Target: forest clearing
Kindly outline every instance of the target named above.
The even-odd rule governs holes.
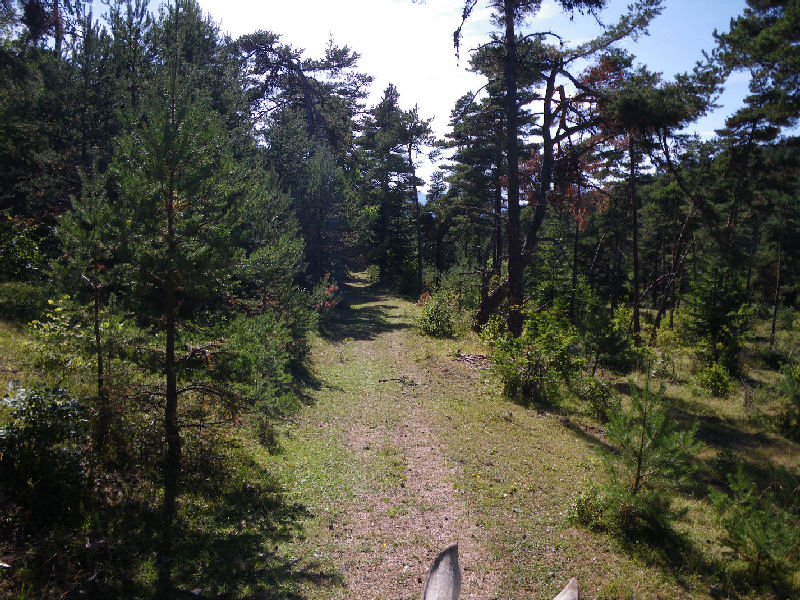
[[[453,600],[461,572],[461,598],[550,600],[576,577],[584,600],[795,599],[800,596],[800,40],[800,0],[441,0],[305,0],[247,12],[246,30],[228,34],[205,8],[212,0],[108,0],[3,0],[0,4],[0,399],[0,597],[16,600],[135,599],[282,600],[419,598],[425,585]],[[302,49],[307,28],[343,26],[382,61],[391,55],[425,91],[416,96],[386,78],[404,73],[365,73],[361,49],[332,40]],[[286,15],[297,41],[268,28]],[[357,27],[356,14],[375,24],[394,20],[385,30]],[[739,84],[749,93],[732,103],[726,90]],[[650,55],[643,40],[651,31],[659,40]],[[426,115],[446,97],[448,114]],[[224,1],[225,15],[244,10]]]

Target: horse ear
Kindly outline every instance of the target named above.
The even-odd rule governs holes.
[[[461,574],[458,559],[458,543],[446,547],[434,560],[427,577],[422,596],[422,600],[457,600],[460,594],[461,582]]]
[[[555,600],[579,600],[578,584],[576,579],[572,578],[568,583],[564,589],[553,599]]]

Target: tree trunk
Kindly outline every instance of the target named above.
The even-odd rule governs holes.
[[[518,149],[517,62],[515,30],[515,2],[511,0],[504,0],[505,42],[505,106],[507,127],[506,132],[508,187],[508,220],[507,233],[508,255],[508,280],[507,295],[509,307],[508,318],[508,328],[515,337],[520,336],[522,329],[522,315],[520,309],[522,298],[522,268],[518,162],[519,164]]]
[[[443,262],[442,249],[444,233],[437,228],[435,231],[436,238],[435,241],[435,260],[437,272],[440,273],[443,269]]]
[[[601,248],[606,236],[608,232],[604,232],[599,239],[594,251],[592,260],[590,266],[588,276],[588,286],[590,290],[594,289],[594,278],[595,266],[600,253]]]
[[[389,235],[389,225],[390,217],[388,213],[389,193],[389,183],[387,174],[382,173],[380,182],[381,198],[381,203],[379,207],[379,223],[378,242],[380,251],[379,260],[379,264],[381,268],[380,278],[382,283],[386,282],[389,275],[389,264],[387,258],[387,247]]]
[[[560,69],[560,64],[556,64],[551,70],[547,79],[543,105],[541,137],[542,137],[542,165],[540,177],[540,186],[538,192],[537,203],[534,214],[526,232],[525,242],[522,252],[524,256],[531,257],[538,244],[538,234],[546,216],[547,208],[547,197],[552,179],[552,172],[554,163],[555,143],[552,138],[551,129],[554,119],[552,107],[553,96],[555,92],[555,82]]]
[[[493,250],[493,271],[499,275],[502,271],[503,242],[502,229],[502,187],[501,187],[499,175],[495,184],[494,195],[493,234],[494,239]],[[498,160],[498,173],[501,168],[501,160]]]
[[[658,272],[654,266],[653,275],[653,283],[651,291],[652,297],[652,307],[654,308],[658,307],[659,289],[658,283],[659,279],[659,270]],[[663,229],[660,233],[660,272],[662,275],[665,271],[666,263],[664,246]]]
[[[177,378],[177,367],[175,355],[175,344],[177,321],[177,300],[176,296],[178,255],[175,220],[176,216],[177,178],[176,167],[171,165],[165,187],[164,205],[167,219],[166,244],[167,248],[167,265],[165,279],[164,317],[165,325],[165,350],[164,369],[166,384],[164,422],[167,451],[163,465],[164,493],[161,518],[162,536],[158,556],[158,599],[169,600],[173,597],[172,580],[173,549],[173,526],[176,514],[181,450],[180,445],[180,434],[177,415],[178,405]],[[172,67],[170,87],[170,126],[165,136],[177,135],[178,125],[176,114],[177,78],[177,67]],[[168,147],[175,143],[173,139],[167,138],[164,143]]]
[[[89,140],[88,141],[89,118],[88,114],[89,108],[90,68],[88,62],[93,59],[92,53],[93,47],[90,51],[89,40],[85,39],[83,46],[83,59],[81,67],[82,73],[81,123],[81,165],[85,171],[90,168],[88,156]]]
[[[63,33],[63,27],[62,20],[59,8],[59,0],[55,0],[53,4],[54,40],[54,49],[56,56],[60,59],[62,55]]]
[[[616,312],[619,300],[619,292],[621,284],[622,254],[622,242],[620,233],[618,229],[615,242],[614,263],[613,268],[611,292],[610,305],[613,311]]]
[[[569,317],[571,322],[575,324],[575,310],[578,281],[578,266],[577,268],[579,233],[580,231],[578,219],[575,218],[573,249],[572,280],[572,285],[570,301]],[[580,186],[578,186],[578,202],[580,206]]]
[[[421,223],[420,207],[418,195],[415,171],[412,154],[412,143],[408,144],[408,161],[411,174],[413,200],[415,208],[416,239],[417,277],[417,294],[419,297],[422,293],[422,246]]]
[[[758,245],[758,228],[756,227],[753,233],[753,237],[750,254],[748,261],[748,265],[746,281],[745,300],[746,304],[750,305],[752,298],[752,270]]]
[[[159,594],[168,599],[172,594],[171,572],[173,545],[173,525],[175,517],[180,463],[180,436],[177,415],[178,400],[177,387],[177,372],[175,354],[176,320],[176,276],[177,252],[175,235],[174,210],[174,196],[170,192],[167,201],[168,232],[167,241],[169,267],[166,284],[165,305],[165,333],[166,337],[165,354],[166,396],[164,419],[167,447],[167,452],[164,464],[164,495],[162,511],[162,536],[159,560]]]
[[[780,283],[781,277],[781,256],[782,252],[781,241],[779,237],[778,244],[776,275],[774,301],[771,330],[769,341],[770,348],[772,348],[775,340],[777,315],[779,306]]]
[[[629,135],[629,146],[630,168],[629,185],[631,208],[632,246],[632,293],[633,315],[633,332],[634,342],[636,346],[641,345],[640,324],[639,271],[638,240],[638,201],[636,190],[635,156],[633,138]]]
[[[316,239],[315,256],[316,268],[315,275],[317,279],[323,277],[328,270],[328,265],[325,265],[325,247],[324,242],[325,236],[324,203],[320,202],[317,204],[319,213],[316,216]]]
[[[676,292],[677,286],[674,280],[671,289],[671,297],[669,317],[669,321],[668,326],[671,331],[674,327],[674,312],[677,307],[677,296]]]
[[[509,284],[508,279],[506,279],[487,294],[482,296],[473,321],[473,330],[479,331],[481,327],[487,323],[492,314],[496,313],[505,298],[507,297]]]
[[[526,231],[524,247],[522,244],[520,219],[517,133],[516,86],[514,86],[514,108],[509,115],[507,135],[508,155],[508,208],[507,217],[508,277],[481,300],[473,322],[473,329],[478,330],[499,307],[504,299],[508,299],[509,308],[508,325],[510,331],[517,336],[522,332],[522,316],[519,307],[522,296],[522,273],[524,265],[530,260],[538,244],[538,235],[547,212],[547,195],[552,177],[552,171],[554,159],[554,144],[550,131],[553,120],[552,103],[556,79],[561,65],[555,65],[548,76],[544,100],[542,135],[543,141],[542,145],[543,159],[540,186],[534,215]],[[506,16],[513,12],[508,6],[514,2],[505,0]],[[510,110],[509,94],[507,94],[506,111]],[[513,69],[517,68],[514,60],[509,61],[507,49],[507,62],[514,62]],[[509,29],[507,24],[506,35],[508,41]],[[513,22],[509,33],[513,36]],[[508,78],[506,84],[508,89]]]
[[[104,380],[104,362],[101,339],[100,320],[100,284],[93,281],[94,319],[94,326],[96,357],[98,412],[94,440],[94,452],[101,460],[104,453],[110,418],[110,409],[108,395]]]
[[[683,248],[683,240],[689,224],[692,212],[690,210],[685,218],[680,232],[674,246],[670,276],[663,291],[649,342],[651,346],[656,343],[657,333],[660,327],[661,321],[666,310],[667,299],[672,289],[672,306],[670,312],[669,326],[671,330],[673,326],[673,315],[675,299],[675,294],[674,292],[677,275],[682,266],[685,259],[685,253],[682,252]]]

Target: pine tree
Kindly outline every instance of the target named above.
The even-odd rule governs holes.
[[[83,191],[80,198],[73,198],[72,209],[59,220],[58,233],[65,254],[57,267],[61,271],[60,276],[63,291],[74,289],[89,288],[89,317],[83,320],[90,322],[94,337],[93,347],[96,381],[96,406],[93,433],[93,445],[95,454],[102,458],[105,452],[109,428],[112,420],[107,368],[108,345],[102,334],[102,324],[105,318],[109,288],[112,282],[111,269],[119,258],[118,239],[113,207],[108,198],[106,190],[106,177],[98,172],[97,158],[91,162],[89,171],[81,173]]]
[[[229,115],[220,113],[212,93],[227,86],[200,86],[199,81],[225,75],[224,60],[215,29],[191,0],[168,6],[154,30],[155,53],[163,58],[156,65],[150,88],[143,91],[134,131],[121,140],[116,172],[121,187],[118,217],[124,226],[126,307],[135,313],[138,323],[153,333],[153,344],[138,351],[143,369],[156,367],[162,374],[162,383],[153,383],[146,394],[162,399],[166,447],[163,465],[162,535],[159,550],[159,593],[165,598],[171,596],[177,498],[180,492],[182,403],[199,397],[220,403],[231,411],[254,398],[245,392],[249,378],[264,378],[252,341],[253,336],[266,335],[274,314],[259,308],[250,292],[258,291],[258,280],[280,267],[263,264],[272,256],[261,245],[270,241],[259,225],[240,220],[254,211],[273,193],[255,184],[251,175],[234,155],[237,130],[227,127]],[[241,366],[235,379],[229,371],[245,350],[250,351],[249,367]],[[251,321],[234,318],[237,306],[261,313]],[[249,240],[249,249],[234,242],[238,239]],[[271,347],[266,337],[260,347]]]
[[[745,100],[745,105],[733,118],[745,121],[763,120],[777,127],[793,126],[800,118],[800,61],[795,48],[800,38],[800,11],[795,0],[748,0],[744,13],[731,22],[730,31],[716,35],[722,62],[730,70],[748,70],[751,75],[750,89],[753,94]]]
[[[700,444],[694,440],[698,425],[688,429],[679,428],[670,403],[665,396],[663,387],[657,391],[650,390],[649,376],[641,393],[631,385],[631,406],[627,410],[619,404],[609,412],[607,427],[608,439],[614,450],[606,454],[606,463],[609,479],[604,486],[608,493],[609,524],[625,533],[630,533],[648,529],[661,533],[673,515],[671,493],[686,481],[693,469],[692,458],[700,450]]]
[[[598,101],[599,91],[581,81],[575,94],[568,96],[564,85],[559,84],[564,77],[573,84],[579,80],[570,72],[575,63],[597,55],[624,37],[639,35],[661,10],[661,0],[643,0],[630,7],[630,11],[598,38],[574,48],[549,46],[542,41],[551,35],[545,31],[536,35],[538,52],[531,53],[532,70],[539,74],[534,83],[545,89],[540,98],[541,114],[539,133],[542,139],[542,162],[538,196],[533,216],[528,220],[523,237],[520,218],[519,135],[519,103],[518,92],[520,65],[517,47],[516,25],[526,16],[536,14],[542,5],[539,0],[498,0],[489,2],[494,11],[494,16],[504,33],[502,37],[504,65],[504,110],[506,121],[506,144],[508,199],[507,227],[508,277],[483,298],[475,319],[477,327],[483,325],[504,299],[509,303],[508,328],[517,336],[522,330],[521,312],[523,267],[534,255],[539,239],[539,234],[547,212],[547,196],[551,187],[555,153],[557,145],[579,132],[589,131],[599,123],[594,119],[574,118],[578,107]],[[604,0],[570,1],[561,3],[566,10],[595,10],[605,5]],[[477,4],[477,0],[469,0],[464,5],[463,16],[464,22]],[[460,27],[454,34],[457,51],[460,38]]]
[[[374,260],[380,265],[382,278],[406,288],[411,287],[413,247],[413,220],[408,210],[408,186],[410,170],[404,136],[404,112],[399,105],[399,93],[391,83],[384,91],[381,101],[366,114],[361,125],[362,134],[358,141],[359,148],[363,156],[363,174],[365,184],[361,203],[375,216],[371,228]]]
[[[422,294],[422,246],[421,213],[417,187],[420,182],[416,174],[416,167],[415,163],[416,155],[420,153],[423,146],[431,146],[434,140],[430,125],[431,119],[425,120],[419,117],[417,105],[404,114],[402,129],[403,142],[407,151],[410,200],[414,208],[414,214],[416,237],[417,295]]]
[[[349,197],[354,186],[352,164],[356,114],[362,112],[366,89],[372,78],[357,71],[359,55],[347,47],[340,47],[330,41],[322,58],[307,58],[300,49],[282,43],[278,35],[266,30],[240,37],[235,44],[236,52],[244,62],[246,82],[250,95],[250,109],[263,135],[269,159],[294,203],[294,207],[306,245],[307,259],[307,283],[312,285],[330,272],[342,277],[346,270],[347,251],[353,250],[352,225],[343,218],[348,211]]]

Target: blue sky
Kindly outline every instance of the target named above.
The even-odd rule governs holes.
[[[731,19],[742,13],[746,5],[745,0],[666,0],[664,12],[651,23],[649,35],[625,45],[626,49],[636,56],[636,62],[646,65],[651,71],[661,72],[666,80],[677,73],[690,71],[704,50],[710,52],[715,46],[714,29],[723,32],[728,30]],[[747,85],[750,77],[743,73],[734,73],[726,84],[726,88],[719,100],[720,108],[687,129],[705,136],[712,136],[715,129],[723,127],[725,118],[738,108],[748,92]],[[597,25],[592,17],[576,17],[572,22],[562,14],[552,19],[559,29],[568,31],[577,37],[589,37],[597,33]],[[620,15],[630,1],[627,0],[612,0],[600,19],[611,21],[610,17]]]
[[[457,98],[480,87],[484,81],[465,70],[466,60],[457,63],[452,44],[452,33],[459,23],[463,0],[261,0],[199,0],[201,5],[220,25],[221,29],[236,36],[262,29],[282,34],[285,42],[308,50],[311,56],[321,54],[330,36],[340,45],[348,45],[362,55],[360,69],[375,77],[370,102],[375,103],[388,83],[394,83],[400,93],[400,103],[406,109],[418,104],[422,117],[433,117],[434,131],[441,136],[446,132],[450,112]],[[650,34],[627,46],[639,62],[669,78],[676,73],[691,70],[703,50],[710,51],[714,48],[713,30],[727,31],[731,19],[744,11],[745,0],[666,0],[666,9],[651,25]],[[526,25],[527,30],[554,30],[573,42],[590,39],[600,31],[593,17],[577,16],[572,20],[561,12],[554,0],[544,0],[540,14]],[[747,78],[741,74],[733,74],[720,101],[723,107],[689,127],[688,131],[709,137],[740,104],[747,91]],[[487,39],[491,27],[486,0],[481,0],[464,30],[463,49],[473,48]],[[611,0],[600,18],[610,24],[625,8],[630,0]],[[420,175],[427,178],[432,171],[432,165],[422,166]]]

